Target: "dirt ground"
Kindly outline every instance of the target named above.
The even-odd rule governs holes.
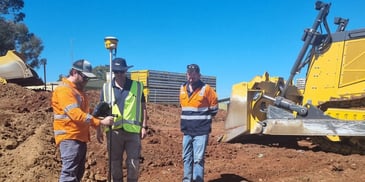
[[[365,181],[365,157],[361,155],[342,155],[320,151],[317,146],[312,145],[309,139],[294,137],[252,136],[247,137],[239,143],[220,143],[216,141],[224,132],[224,122],[226,114],[225,110],[220,110],[213,123],[213,130],[211,134],[206,154],[205,173],[205,181],[214,182],[240,182],[244,181],[261,182],[271,182],[275,181],[290,182],[347,181],[356,182]],[[52,111],[50,105],[51,92],[29,90],[13,84],[0,85],[0,181],[4,182],[25,181],[55,182],[58,178],[61,166],[58,150],[55,148],[52,130]],[[182,175],[181,144],[182,135],[179,129],[179,106],[148,104],[149,124],[151,128],[148,133],[148,137],[143,140],[142,159],[140,181],[151,182],[168,182],[181,181]],[[106,144],[97,144],[93,131],[92,140],[88,146],[88,158],[86,166],[86,170],[83,181],[106,181],[108,167],[106,148]],[[97,102],[98,96],[97,91],[89,91],[93,106]]]

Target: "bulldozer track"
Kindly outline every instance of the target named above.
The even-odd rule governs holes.
[[[364,155],[365,153],[365,137],[346,137],[340,136],[341,141],[337,142],[330,141],[327,137],[311,137],[313,143],[318,145],[321,149],[325,151],[339,153],[345,155],[355,154],[359,154]],[[350,109],[350,108],[360,110],[365,108],[365,97],[363,94],[362,96],[350,98],[341,98],[331,99],[330,101],[323,103],[318,106],[322,111],[326,111],[329,108],[345,108]]]

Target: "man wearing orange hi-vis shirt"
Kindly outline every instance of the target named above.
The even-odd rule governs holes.
[[[212,118],[218,113],[218,102],[215,90],[207,84],[200,80],[201,77],[199,65],[195,64],[191,64],[187,66],[187,81],[181,87],[180,92],[181,116],[181,131],[183,132],[182,151],[184,167],[183,178],[183,182],[204,182],[204,173],[205,153],[209,135],[211,131]]]
[[[113,116],[108,116],[101,120],[92,116],[89,112],[89,102],[84,91],[84,89],[89,79],[96,77],[92,72],[92,65],[86,60],[82,59],[74,62],[67,78],[62,78],[62,82],[53,92],[51,101],[54,115],[54,121],[53,126],[56,145],[59,147],[62,161],[62,167],[59,182],[68,181],[81,181],[85,170],[86,155],[87,149],[87,142],[90,141],[90,133],[89,129],[92,125],[96,130],[101,124],[106,125],[113,125]]]

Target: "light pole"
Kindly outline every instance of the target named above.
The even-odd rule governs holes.
[[[112,63],[113,55],[117,54],[116,53],[117,45],[118,43],[118,39],[115,37],[107,36],[109,37],[105,37],[104,40],[105,48],[109,50],[109,74],[110,72],[109,79],[109,107],[112,108],[113,100],[114,99],[112,96],[112,79],[113,74],[112,71]],[[108,180],[111,181],[111,150],[112,130],[112,126],[109,126],[109,137],[108,144],[109,156],[108,154],[109,159],[109,163]]]
[[[47,59],[44,58],[40,60],[40,64],[42,64],[44,69],[44,90],[47,90],[46,73],[46,69]]]

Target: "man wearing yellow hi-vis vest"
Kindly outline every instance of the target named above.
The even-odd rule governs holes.
[[[114,73],[114,77],[111,82],[104,83],[101,93],[101,101],[110,103],[112,99],[112,113],[114,117],[114,124],[111,131],[106,127],[105,132],[112,132],[111,135],[107,134],[107,141],[110,135],[112,137],[110,145],[111,145],[110,158],[111,156],[111,169],[112,181],[115,182],[123,181],[123,169],[122,167],[124,150],[127,156],[125,161],[127,165],[127,182],[138,181],[139,171],[139,164],[141,148],[141,140],[146,136],[148,127],[147,124],[147,113],[145,101],[145,97],[143,93],[143,86],[142,82],[137,81],[127,78],[126,73],[131,66],[127,66],[125,59],[121,58],[116,58],[112,60],[112,72]],[[102,141],[102,136],[101,134],[97,140]]]

